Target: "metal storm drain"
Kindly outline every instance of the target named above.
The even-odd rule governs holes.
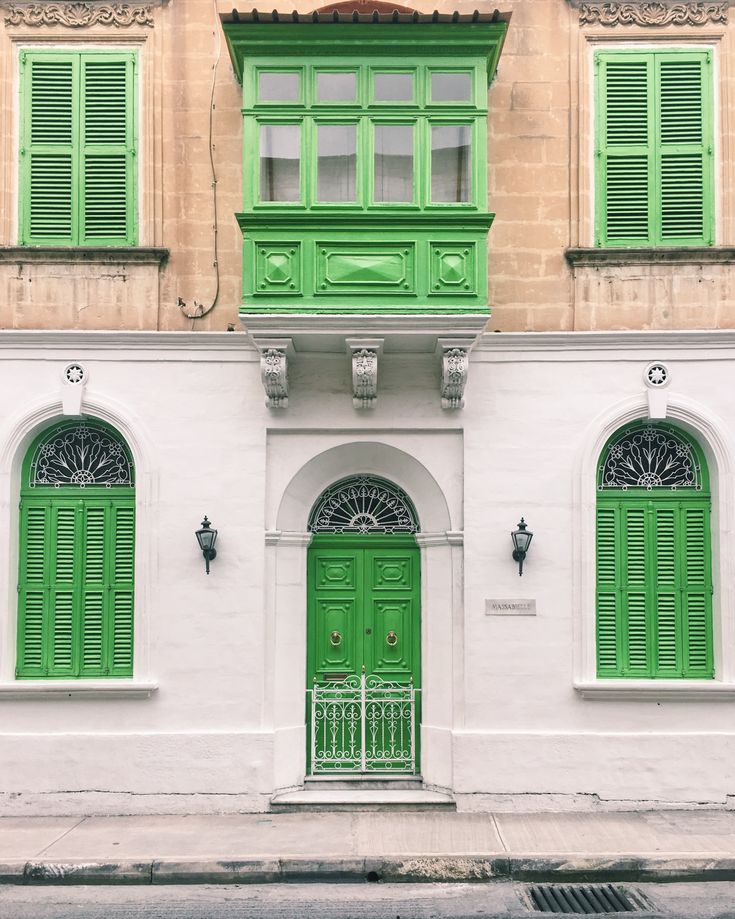
[[[616,885],[549,885],[533,885],[527,891],[532,908],[538,912],[562,914],[606,914],[646,910],[650,908],[640,893],[624,889]]]

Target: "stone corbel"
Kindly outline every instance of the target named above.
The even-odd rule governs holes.
[[[437,344],[441,354],[441,408],[451,410],[464,408],[464,392],[468,376],[469,366],[469,352],[474,340],[452,339],[439,339]]]
[[[62,414],[66,416],[81,416],[83,412],[82,406],[84,394],[88,378],[88,372],[85,366],[79,362],[75,361],[64,366],[61,375],[61,390]]]
[[[352,372],[353,406],[358,409],[363,409],[375,407],[377,399],[378,363],[383,344],[383,339],[346,338],[347,351],[351,354]]]
[[[288,407],[288,358],[293,352],[292,339],[258,339],[254,340],[260,352],[261,378],[266,396],[266,406],[273,409],[282,409]]]
[[[671,372],[667,365],[660,361],[655,361],[650,363],[645,367],[643,375],[644,383],[647,390],[648,402],[648,420],[664,420],[667,415],[669,394],[668,389],[671,379]]]

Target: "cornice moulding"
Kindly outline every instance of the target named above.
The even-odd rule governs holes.
[[[517,354],[521,352],[533,353],[534,360],[563,360],[563,353],[613,352],[616,359],[625,359],[628,351],[632,354],[660,349],[694,352],[695,359],[709,357],[711,351],[735,351],[735,330],[728,330],[648,331],[596,331],[483,333],[472,351],[471,361],[493,360],[505,353]],[[717,359],[729,359],[730,355],[724,353]],[[586,359],[594,359],[593,353]]]
[[[126,27],[134,25],[153,27],[154,23],[153,13],[154,3],[139,4],[78,2],[69,2],[47,3],[38,2],[34,3],[13,3],[6,5],[5,26],[54,26],[59,25],[71,28],[80,28],[101,25],[117,27]]]
[[[572,267],[593,267],[597,268],[673,264],[677,265],[730,264],[735,263],[735,247],[682,247],[648,248],[588,247],[590,248],[569,248],[565,250],[565,258]]]
[[[701,2],[701,0],[689,0],[682,2],[637,0],[637,2],[577,2],[580,25],[624,26],[633,25],[648,27],[674,26],[699,26],[711,23],[727,24],[729,0],[720,0],[720,2]]]
[[[32,352],[36,360],[45,358],[42,349],[70,350],[112,352],[111,358],[124,359],[122,352],[183,352],[187,353],[210,352],[230,352],[240,356],[235,359],[258,360],[257,353],[246,335],[235,332],[206,332],[79,330],[7,330],[0,330],[0,352]]]
[[[133,263],[162,265],[168,260],[170,249],[162,247],[89,247],[85,246],[75,247],[39,246],[0,246],[0,263],[71,263],[128,264]]]

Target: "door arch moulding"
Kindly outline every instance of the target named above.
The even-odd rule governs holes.
[[[312,452],[273,500],[270,519],[272,528],[266,531],[265,671],[268,676],[265,691],[266,720],[274,735],[274,789],[278,791],[302,786],[306,770],[306,708],[305,701],[306,665],[307,551],[312,535],[307,528],[312,506],[330,485],[352,474],[365,473],[388,479],[406,492],[415,507],[421,526],[417,539],[421,555],[422,660],[424,697],[421,732],[422,772],[425,784],[447,789],[452,787],[452,734],[462,693],[463,666],[462,531],[451,527],[462,518],[462,506],[452,506],[432,470],[401,448],[379,440],[353,441]]]

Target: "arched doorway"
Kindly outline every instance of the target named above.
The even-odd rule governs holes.
[[[421,639],[420,616],[421,578],[419,549],[416,540],[420,522],[409,496],[390,481],[364,473],[339,481],[324,491],[310,512],[309,529],[314,535],[307,558],[307,619],[308,771],[312,774],[414,774],[418,773],[421,675]]]

